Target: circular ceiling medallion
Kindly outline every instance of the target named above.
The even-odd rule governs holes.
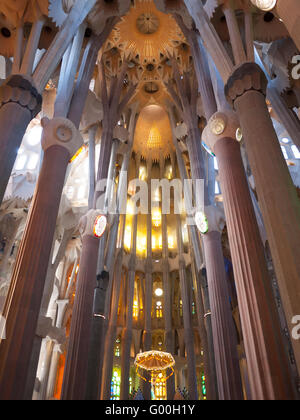
[[[137,27],[139,31],[143,34],[148,35],[153,34],[158,31],[159,25],[159,20],[156,15],[150,12],[146,13],[142,13],[137,19]]]

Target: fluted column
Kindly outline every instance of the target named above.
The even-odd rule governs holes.
[[[208,379],[208,398],[214,400],[218,399],[217,381],[216,374],[213,340],[210,312],[210,306],[207,285],[205,287],[203,281],[201,282],[202,275],[200,273],[203,264],[203,260],[200,243],[198,231],[195,225],[189,225],[190,246],[192,246],[193,250],[195,275],[194,278],[195,290],[197,290],[198,297],[197,314],[203,313],[202,319],[199,319],[199,327],[202,331],[201,339],[204,350],[208,349],[204,357],[204,366],[205,374]],[[188,176],[181,152],[179,149],[177,140],[175,136],[175,123],[172,111],[169,112],[173,135],[173,142],[175,147],[180,176],[183,181],[188,179]],[[189,198],[188,202],[192,202],[192,193],[188,188]],[[202,300],[201,289],[203,293],[203,309],[201,312],[201,307],[200,298]]]
[[[250,164],[255,181],[257,193],[269,241],[289,330],[291,337],[294,326],[291,319],[300,312],[300,201],[285,161],[267,108],[265,99],[267,80],[260,67],[253,63],[246,63],[238,68],[231,76],[225,88],[227,99],[236,110],[238,114]],[[293,347],[298,367],[300,367],[300,340],[292,340]]]
[[[210,120],[203,134],[205,140],[217,156],[228,231],[239,306],[252,395],[252,399],[286,399],[293,398],[286,354],[282,343],[279,320],[276,310],[262,244],[242,161],[239,144],[235,137],[239,126],[236,113],[225,111],[216,113]]]
[[[185,344],[187,359],[188,381],[188,386],[189,398],[192,400],[197,400],[198,398],[197,384],[196,365],[196,361],[194,345],[194,338],[192,322],[191,315],[191,303],[189,297],[189,292],[187,283],[186,270],[186,266],[183,254],[183,244],[182,237],[181,220],[179,215],[177,215],[177,242],[179,258],[179,274],[181,295],[183,307],[183,312],[184,334]]]
[[[235,334],[229,299],[228,288],[221,242],[221,239],[217,208],[213,205],[209,205],[208,189],[204,187],[204,191],[199,188],[196,192],[196,197],[203,193],[204,203],[210,216],[214,222],[206,234],[202,236],[206,267],[209,295],[212,317],[212,322],[214,349],[218,384],[219,398],[227,400],[236,399],[236,400],[243,399],[241,379],[239,368],[237,349],[237,340]],[[204,160],[202,155],[200,134],[198,127],[194,126],[189,128],[187,143],[191,165],[192,176],[193,180],[205,180],[205,175]]]
[[[222,400],[239,400],[243,399],[241,378],[239,368],[239,362],[237,348],[237,337],[234,325],[231,311],[228,287],[224,263],[223,253],[221,243],[221,231],[218,231],[219,224],[218,215],[215,207],[209,207],[204,211],[209,221],[209,229],[207,233],[202,235],[205,252],[208,285],[212,324],[217,377],[218,381],[219,398]]]
[[[5,84],[0,87],[0,145],[0,203],[2,202],[9,179],[17,156],[18,150],[20,146],[27,127],[32,119],[41,111],[42,97],[34,86],[33,80],[29,77],[18,75],[13,75],[7,80]]]
[[[131,254],[129,264],[127,286],[126,313],[126,318],[125,327],[122,333],[122,343],[121,366],[121,385],[120,396],[121,400],[129,400],[129,387],[130,365],[130,353],[132,338],[133,312],[134,291],[136,271],[136,257],[137,237],[138,215],[134,213],[132,223],[131,248]],[[137,155],[136,160],[136,178],[138,180],[141,155]]]
[[[111,309],[111,314],[109,322],[109,326],[106,335],[104,351],[104,356],[102,374],[102,379],[101,400],[109,400],[111,395],[111,384],[113,368],[114,354],[114,350],[117,334],[117,323],[119,303],[120,295],[122,272],[122,265],[123,251],[119,248],[116,262],[114,276],[113,289]]]
[[[163,309],[165,328],[165,346],[168,353],[174,354],[174,336],[172,328],[172,290],[170,280],[169,262],[168,259],[169,255],[168,244],[167,221],[167,215],[162,213],[162,220],[161,224],[162,234],[162,260],[164,301],[164,309]],[[167,400],[174,400],[175,390],[175,380],[174,375],[168,379],[167,384]],[[165,161],[162,155],[160,161],[160,176],[162,180],[163,178],[165,167]]]
[[[152,311],[153,282],[152,273],[152,223],[151,200],[151,179],[152,161],[150,157],[147,162],[148,193],[148,201],[147,228],[147,258],[145,268],[145,293],[144,316],[145,322],[144,326],[143,341],[143,351],[150,351],[152,347],[151,319]],[[143,395],[145,400],[151,400],[151,386],[150,381],[151,379],[149,373],[145,372],[147,376],[148,381],[143,381]]]
[[[50,365],[49,374],[46,392],[46,396],[45,399],[50,401],[53,397],[55,390],[55,389],[57,374],[58,365],[60,357],[63,352],[61,347],[63,347],[61,345],[57,344],[55,344],[53,351]]]
[[[20,248],[17,257],[10,288],[3,315],[7,318],[7,339],[1,342],[0,349],[0,399],[22,399],[24,392],[34,338],[38,320],[43,291],[56,223],[57,215],[68,162],[81,145],[82,139],[75,127],[68,119],[56,118],[50,121],[44,118],[43,123],[44,129],[42,139],[42,144],[44,151],[44,157],[42,166]]]
[[[90,339],[92,327],[94,294],[96,283],[94,276],[96,271],[97,257],[99,238],[95,236],[94,229],[95,222],[100,212],[96,210],[91,210],[80,220],[80,232],[82,236],[82,249],[81,262],[79,268],[74,305],[72,315],[72,319],[65,370],[62,391],[62,400],[83,400],[86,398],[87,386],[87,380],[90,344]],[[82,261],[89,261],[89,264],[83,264]]]

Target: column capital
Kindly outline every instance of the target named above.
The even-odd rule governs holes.
[[[249,91],[256,91],[260,92],[265,96],[268,82],[266,77],[260,66],[253,62],[249,62],[243,64],[234,70],[230,76],[225,87],[225,95],[230,105],[234,108],[234,104],[235,100]]]
[[[79,231],[82,237],[89,236],[97,238],[101,237],[105,231],[107,227],[107,219],[105,215],[103,215],[103,213],[98,210],[90,210],[87,214],[82,217],[79,222]]]
[[[24,75],[11,75],[7,80],[0,88],[0,108],[4,105],[8,103],[17,103],[22,107],[28,109],[33,119],[41,110],[42,104],[42,97],[35,86],[32,78]]]
[[[238,140],[240,139],[240,125],[237,114],[235,112],[227,110],[223,110],[217,112],[211,117],[206,126],[202,134],[202,139],[210,148],[214,152],[215,145],[221,140],[226,138],[230,138]]]
[[[42,119],[41,124],[43,128],[42,141],[41,139],[42,146],[44,151],[53,146],[58,145],[64,148],[69,152],[70,158],[72,158],[80,148],[83,144],[83,139],[79,131],[75,126],[72,121],[66,118],[58,117],[51,119],[51,120],[46,117]]]

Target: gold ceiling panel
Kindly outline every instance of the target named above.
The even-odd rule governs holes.
[[[173,149],[172,138],[172,133],[168,115],[164,109],[157,105],[149,105],[142,110],[139,117],[136,128],[133,148],[135,152],[139,152],[146,159],[150,157],[154,161],[159,161],[161,156],[165,158],[168,157]]]
[[[126,48],[127,53],[130,49],[135,57],[138,55],[140,64],[153,63],[160,63],[160,54],[172,53],[174,47],[185,41],[184,37],[172,16],[164,14],[157,10],[155,5],[152,0],[136,0],[134,5],[117,26],[111,38],[114,44]]]

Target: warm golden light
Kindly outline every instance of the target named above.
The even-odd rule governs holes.
[[[152,220],[153,226],[158,228],[159,227],[161,226],[162,218],[161,212],[160,209],[154,209],[152,212]]]

